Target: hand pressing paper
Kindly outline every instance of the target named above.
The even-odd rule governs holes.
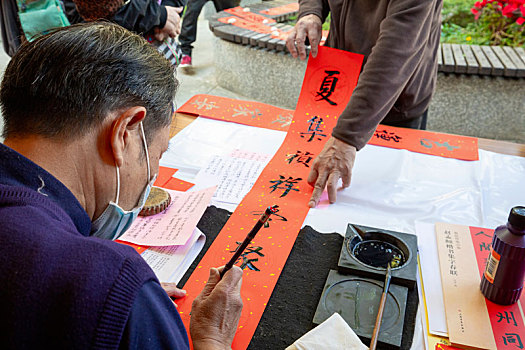
[[[368,347],[363,344],[355,333],[338,313],[335,313],[322,323],[304,335],[290,346],[285,349],[288,350],[323,350],[327,349],[336,350],[368,350]]]

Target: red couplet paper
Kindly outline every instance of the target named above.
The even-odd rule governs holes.
[[[284,30],[274,26],[274,24],[270,23],[266,24],[262,22],[258,21],[254,21],[248,18],[242,18],[235,16],[231,16],[229,17],[222,17],[217,20],[220,22],[238,27],[244,29],[250,30],[262,34],[269,34],[273,38],[285,41],[288,35],[288,32],[291,28]]]
[[[521,349],[525,347],[525,317],[523,313],[525,309],[525,293],[522,294],[518,302],[512,305],[498,305],[486,299],[486,303],[497,349]],[[494,230],[490,229],[474,227],[469,227],[476,256],[477,263],[481,278],[483,278],[487,259],[489,254]]]
[[[478,150],[478,139],[473,137],[446,134],[442,133],[379,125],[374,134],[368,143],[373,145],[382,146],[399,149],[406,149],[414,152],[456,159],[473,161],[479,159]]]
[[[251,101],[238,100],[210,95],[199,94],[194,96],[178,109],[177,112],[201,116],[207,118],[226,121],[246,125],[282,131],[287,131],[292,122],[294,110],[284,109],[267,104]]]
[[[236,7],[227,9],[223,11],[242,18],[252,22],[263,23],[263,24],[272,25],[276,24],[275,20],[264,16],[259,14],[254,13],[249,10],[249,8],[243,8],[239,6]]]
[[[160,187],[173,190],[185,192],[189,189],[194,186],[194,184],[174,177],[172,176],[179,170],[171,168],[160,166],[156,181],[155,180],[154,186]]]
[[[260,13],[261,13],[274,16],[295,12],[299,11],[299,5],[296,1],[296,3],[292,3],[278,7],[276,7],[260,11]]]
[[[228,17],[222,17],[217,20],[220,22],[236,26],[240,28],[247,29],[258,33],[265,34],[269,34],[272,32],[272,28],[268,25],[259,22],[255,22],[247,19],[241,18],[234,16]]]
[[[312,159],[321,151],[335,124],[339,115],[346,106],[357,83],[363,56],[330,48],[321,47],[316,58],[310,56],[297,108],[293,120],[283,144],[266,167],[250,191],[236,209],[192,274],[184,287],[187,291],[187,296],[177,301],[179,311],[185,325],[189,327],[192,300],[201,292],[208,278],[210,268],[225,265],[240,244],[268,206],[278,205],[280,210],[276,215],[272,215],[268,226],[261,229],[258,234],[241,256],[238,263],[244,270],[241,293],[244,305],[237,332],[232,345],[233,349],[245,349],[249,344],[309,209],[307,205],[313,189],[306,181],[310,168]]]
[[[178,112],[247,125],[283,131],[287,131],[291,124],[293,111],[272,106],[267,104],[251,101],[246,101],[201,94],[193,97],[177,110]],[[456,159],[472,161],[479,159],[478,148],[478,138],[420,130],[379,125],[368,143],[374,145],[399,149],[404,149],[414,152]]]

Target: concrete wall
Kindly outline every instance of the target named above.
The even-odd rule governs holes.
[[[525,79],[519,79],[470,75],[460,75],[439,73],[436,91],[429,110],[428,130],[525,143]],[[289,54],[271,52],[267,50],[245,46],[214,38],[215,70],[218,85],[234,92],[255,100],[286,108],[295,109],[307,63],[292,58]]]

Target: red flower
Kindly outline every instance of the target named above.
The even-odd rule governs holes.
[[[513,11],[517,9],[515,5],[513,5],[507,4],[504,8],[503,6],[502,15],[506,17],[511,18],[513,17]]]
[[[518,25],[523,25],[525,22],[525,18],[521,17],[517,19],[516,22]]]

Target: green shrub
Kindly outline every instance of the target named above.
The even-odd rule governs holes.
[[[441,41],[448,43],[491,45],[521,46],[525,44],[525,37],[523,19],[525,16],[525,0],[486,0],[474,2],[473,0],[444,0],[442,15],[443,16]]]
[[[443,0],[441,42],[461,44],[494,45],[521,46],[525,45],[525,0],[484,0],[480,1],[468,0]],[[323,25],[323,30],[329,30],[330,15]],[[296,22],[296,17],[288,19],[287,23],[294,26]]]

